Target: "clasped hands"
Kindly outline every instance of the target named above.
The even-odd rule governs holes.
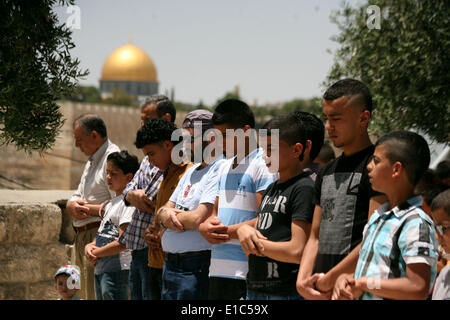
[[[85,246],[85,248],[84,253],[86,258],[93,267],[95,267],[98,258],[95,254],[95,250],[100,248],[94,245],[96,244],[90,243]]]

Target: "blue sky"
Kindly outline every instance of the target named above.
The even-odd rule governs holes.
[[[131,34],[133,43],[148,53],[156,65],[161,93],[174,87],[176,100],[196,104],[201,100],[207,104],[213,104],[238,83],[242,99],[250,103],[255,101],[259,104],[282,102],[297,98],[308,98],[322,95],[321,85],[332,65],[333,57],[327,50],[334,52],[338,45],[329,38],[338,33],[337,27],[330,22],[329,16],[332,10],[339,8],[339,0],[277,1],[236,0],[146,1],[138,0],[128,1],[108,0],[84,1],[80,0],[75,3],[81,10],[81,29],[73,31],[73,38],[76,48],[72,50],[72,55],[80,59],[82,68],[88,68],[91,74],[80,84],[98,86],[102,65],[110,53],[120,46],[127,44]],[[56,11],[62,23],[70,17],[65,7],[57,7]]]

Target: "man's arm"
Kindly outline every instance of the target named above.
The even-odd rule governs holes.
[[[204,222],[199,225],[199,231],[205,239],[209,242],[213,244],[218,244],[226,242],[230,240],[230,238],[227,232],[228,226],[223,225],[220,221],[217,216],[218,209],[219,197],[217,196],[212,212],[209,218],[207,218]]]
[[[127,201],[133,206],[142,212],[144,212],[153,213],[155,204],[153,201],[148,198],[146,194],[144,189],[139,189],[137,190],[131,190],[127,192],[125,196],[125,200]]]
[[[304,298],[312,300],[318,299],[321,300],[327,300],[331,297],[331,292],[322,293],[315,288],[316,281],[322,276],[318,274],[312,275],[314,268],[318,250],[320,225],[321,223],[321,207],[316,204],[314,211],[313,219],[311,227],[311,231],[307,242],[304,248],[297,279],[297,290]]]

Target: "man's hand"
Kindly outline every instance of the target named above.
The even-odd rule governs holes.
[[[259,231],[252,227],[248,225],[244,224],[237,230],[237,232],[242,248],[245,253],[247,257],[251,254],[261,256],[263,256],[264,247],[260,240],[267,240],[267,238],[262,235]]]
[[[151,224],[146,230],[145,233],[144,238],[149,248],[153,248],[156,249],[161,248],[161,235],[162,233],[159,226],[155,224]]]
[[[331,300],[351,300],[353,299],[351,286],[350,287],[350,282],[353,278],[353,274],[341,274],[336,281],[335,287],[334,287]]]
[[[228,227],[222,224],[218,218],[215,217],[211,219],[208,219],[203,223],[199,225],[199,231],[206,240],[212,244],[218,244],[226,242],[231,239],[227,233]]]
[[[86,259],[90,262],[90,264],[94,267],[97,261],[97,256],[95,256],[92,252],[94,249],[99,248],[92,243],[90,243],[85,246],[85,255]]]
[[[317,273],[305,279],[297,279],[297,289],[300,295],[305,298],[309,300],[329,300],[331,296],[332,291],[326,292],[321,292],[316,288],[316,284],[319,279],[325,275],[323,273],[317,274]]]
[[[162,207],[158,212],[158,218],[164,225],[166,227],[173,230],[182,232],[184,231],[184,227],[178,219],[176,215],[184,211],[180,210],[174,208]]]
[[[328,272],[327,274],[326,274],[318,279],[315,285],[316,289],[321,292],[327,292],[332,291],[334,287],[334,283],[331,278]]]
[[[133,190],[129,191],[126,195],[126,200],[131,203],[132,206],[143,212],[153,213],[155,205],[153,201],[149,199],[145,193],[145,190],[141,189],[137,190]]]
[[[75,200],[67,203],[67,207],[66,208],[70,214],[73,220],[81,220],[85,219],[89,217],[88,213],[89,209],[85,204],[87,204],[87,201],[83,200]]]

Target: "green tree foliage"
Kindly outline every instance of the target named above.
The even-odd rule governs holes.
[[[437,141],[449,143],[450,105],[450,1],[444,0],[423,1],[419,0],[370,0],[355,7],[344,2],[340,9],[333,13],[331,19],[340,28],[340,34],[333,39],[341,45],[335,54],[335,62],[324,85],[328,86],[337,80],[348,77],[358,78],[368,85],[374,96],[375,107],[371,129],[375,134],[382,134],[395,129],[415,129],[425,133]],[[380,29],[374,28],[370,29],[367,25],[376,26],[375,11],[366,11],[370,5],[376,5],[380,10]]]
[[[51,8],[57,3],[64,5],[73,4],[73,0],[66,1],[44,0],[23,1],[1,0],[0,5],[1,18],[0,23],[0,145],[14,144],[18,150],[24,150],[30,153],[34,151],[42,152],[51,147],[64,121],[58,106],[55,101],[66,95],[70,95],[78,78],[87,75],[87,71],[79,71],[79,61],[70,57],[69,50],[75,47],[71,39],[71,31],[64,24],[60,25],[57,17]]]
[[[101,94],[98,88],[94,86],[76,86],[73,92],[69,95],[64,97],[63,100],[66,100],[78,102],[99,103],[103,102],[102,101]]]

